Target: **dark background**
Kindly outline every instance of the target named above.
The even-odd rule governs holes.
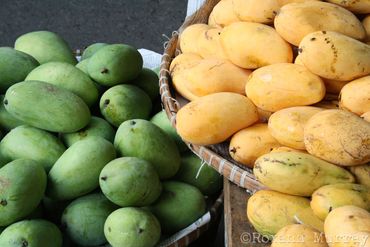
[[[163,43],[168,40],[162,35],[164,34],[168,36],[182,24],[186,15],[187,0],[58,0],[0,0],[0,46],[13,46],[17,37],[28,32],[40,30],[48,30],[60,34],[69,44],[72,49],[81,49],[94,42],[117,43],[124,43],[132,45],[138,48],[144,48],[163,53]],[[197,247],[218,246],[223,246],[223,227],[216,224],[209,231],[197,241],[190,246]]]
[[[163,49],[163,44],[166,39],[162,34],[171,35],[172,31],[176,30],[182,23],[186,14],[187,0],[34,0],[30,1],[26,0],[0,0],[0,46],[13,46],[16,39],[20,35],[31,31],[42,30],[49,30],[60,34],[70,45],[72,49],[79,49],[96,42],[117,43],[126,43],[134,46],[137,48],[146,48],[157,52],[162,53]]]

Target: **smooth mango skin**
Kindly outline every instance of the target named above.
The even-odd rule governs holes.
[[[188,152],[183,154],[181,158],[181,163],[180,168],[178,172],[174,178],[176,181],[180,181],[194,186],[198,188],[204,195],[209,196],[215,195],[216,193],[220,192],[222,188],[223,178],[217,171],[205,163],[197,156],[193,152]]]
[[[7,111],[14,116],[22,121],[26,124],[42,129],[54,132],[61,132],[63,133],[74,132],[84,127],[89,123],[91,118],[89,108],[81,98],[69,91],[48,83],[37,81],[27,81],[18,83],[9,88],[7,91],[3,102]]]
[[[108,45],[107,43],[96,43],[89,45],[83,52],[81,57],[81,61],[85,60],[89,58],[93,55],[99,50],[104,47]]]
[[[21,51],[29,54],[32,56],[41,64],[53,61],[65,62],[74,65],[78,62],[77,61],[72,52],[69,46],[64,39],[57,34],[49,31],[36,31],[21,35],[15,42],[14,48],[19,51]]]
[[[366,247],[370,245],[370,214],[367,210],[354,206],[349,205],[337,208],[330,212],[325,221],[325,236],[328,243],[330,247]]]
[[[316,1],[309,1],[301,3],[289,4],[282,7],[279,12],[274,21],[274,25],[277,31],[282,37],[293,45],[298,46],[301,41],[307,34],[321,30],[338,32],[358,40],[363,40],[366,36],[365,30],[358,18],[351,12],[334,4]]]
[[[258,0],[232,0],[232,4],[234,12],[238,18],[242,21],[246,22],[267,23],[272,23],[280,7],[276,0],[266,0],[262,1]]]
[[[257,159],[253,170],[256,177],[261,183],[273,190],[291,195],[306,196],[311,196],[315,190],[325,185],[337,183],[354,183],[354,178],[351,173],[344,169],[317,158],[311,155],[299,152],[274,152],[262,156]]]
[[[122,44],[115,44],[111,45],[108,45],[98,50],[94,55],[90,57],[88,65],[88,72],[91,78],[100,84],[104,86],[113,86],[118,84],[125,83],[136,78],[140,73],[142,69],[143,64],[143,60],[141,55],[135,48],[128,45]]]
[[[104,235],[104,224],[107,218],[112,212],[118,208],[118,206],[109,201],[102,193],[96,193],[81,197],[71,202],[65,209],[61,219],[61,224],[69,238],[76,244],[83,246],[98,246],[103,244],[107,241]]]
[[[87,64],[88,66],[89,59],[86,59],[82,60],[75,65],[75,67],[79,69],[87,75],[88,75]]]
[[[129,120],[121,124],[116,133],[114,145],[120,155],[127,157],[135,157],[143,159],[151,163],[159,175],[160,179],[165,179],[173,177],[178,171],[180,164],[180,154],[174,141],[161,129],[149,121],[140,119],[132,119],[134,120]]]
[[[334,209],[342,206],[351,205],[365,209],[370,212],[370,189],[364,185],[358,184],[344,183],[342,184],[332,184],[321,187],[312,194],[311,204],[310,204],[316,216],[323,220],[324,220],[330,212]]]
[[[107,90],[102,96],[99,104],[101,112],[105,119],[113,125],[117,127],[122,123],[128,120],[137,118],[142,119],[148,119],[150,115],[152,107],[152,103],[150,98],[144,91],[137,87],[132,85],[117,85]]]
[[[167,116],[165,111],[162,110],[153,116],[150,121],[159,127],[165,132],[175,141],[178,148],[181,153],[187,151],[188,149],[187,145],[184,142],[178,134],[175,128],[172,126],[170,121]]]
[[[159,78],[157,74],[152,70],[147,68],[143,68],[139,75],[133,80],[129,82],[134,85],[135,85],[140,88],[150,97],[152,101],[159,97]]]
[[[323,109],[317,107],[307,106],[297,106],[283,109],[276,112],[271,115],[268,122],[268,127],[270,131],[272,136],[278,140],[281,144],[292,148],[301,150],[305,150],[304,139],[304,127],[308,120],[315,114],[323,110]]]
[[[0,238],[0,246],[7,247],[18,247],[22,246],[33,247],[62,247],[62,234],[56,225],[48,221],[41,219],[35,219],[31,220],[26,220],[20,221],[9,226],[1,233]]]
[[[291,63],[293,60],[293,54],[291,46],[284,40],[283,40],[273,28],[264,24],[248,22],[236,22],[229,25],[222,30],[220,37],[222,46],[226,54],[232,63],[243,68],[250,69],[254,69],[276,63]]]
[[[220,41],[220,33],[221,35],[222,28],[213,28],[206,30],[202,31],[198,38],[195,42],[196,42],[198,47],[198,51],[201,56],[206,59],[209,58],[216,58],[226,60],[228,59],[226,54],[224,51]]]
[[[299,44],[299,48],[301,60],[305,67],[315,74],[324,78],[343,81],[348,81],[368,75],[370,72],[370,46],[366,44],[342,34],[330,31],[318,31],[306,35]]]
[[[282,146],[271,134],[267,124],[259,123],[246,128],[239,131],[231,137],[229,148],[229,152],[231,157],[238,162],[251,168],[253,168],[255,160],[262,155],[268,153],[275,148]]]
[[[206,213],[206,202],[201,192],[195,187],[185,183],[174,181],[167,181],[163,183],[163,192],[159,198],[149,209],[158,219],[161,224],[162,230],[165,233],[174,233],[190,225]]]
[[[234,11],[233,6],[233,1],[231,0],[223,0],[216,4],[216,6],[215,6],[210,14],[208,21],[208,25],[212,27],[220,27],[222,28],[234,22],[237,22],[241,20],[239,18]]]
[[[70,64],[62,62],[49,62],[41,65],[30,72],[24,81],[40,81],[47,82],[65,89],[70,91],[78,96],[85,101],[88,106],[92,106],[98,99],[98,90],[95,85],[93,81],[84,73],[74,66]]]
[[[336,0],[327,0],[328,2],[342,6],[342,7],[347,9],[352,12],[355,13],[361,14],[361,13],[365,14],[369,14],[370,12],[370,2],[367,0],[346,1]]]
[[[137,206],[147,206],[153,203],[160,195],[162,190],[162,186],[158,175],[153,166],[148,161],[133,157],[122,157],[109,162],[100,173],[99,180],[100,187],[105,196],[114,203],[122,207]]]
[[[76,132],[72,133],[66,133],[62,134],[62,139],[68,148],[78,141],[94,136],[98,136],[103,138],[113,143],[115,134],[115,130],[114,129],[107,121],[103,119],[98,117],[92,116],[90,122],[87,126],[80,130]]]
[[[0,226],[6,226],[19,220],[30,214],[36,208],[43,198],[47,180],[46,173],[42,165],[33,160],[25,159],[18,159],[7,164],[0,169],[0,193]]]
[[[18,82],[22,81],[26,78],[27,74],[39,65],[38,61],[31,56],[27,54],[9,47],[0,47],[0,75],[1,73],[0,82],[0,93],[4,92],[12,85]]]
[[[363,185],[370,187],[370,164],[364,164],[366,165],[354,166],[349,167],[350,172],[355,176],[357,182]]]
[[[63,155],[59,158],[50,171],[48,175],[48,185],[46,193],[48,197],[58,200],[64,200],[73,199],[88,193],[96,189],[99,184],[99,174],[105,165],[116,157],[116,153],[113,145],[106,140],[100,137],[91,137],[84,140],[78,141],[65,151]]]
[[[370,162],[370,124],[355,114],[343,110],[333,109],[320,112],[309,119],[304,128],[304,142],[308,152],[313,155],[334,164],[342,166],[352,166],[365,164]]]
[[[305,225],[299,224],[292,224],[286,226],[279,230],[277,234],[275,235],[271,245],[271,247],[328,247],[327,243],[326,243],[324,234],[313,228]]]
[[[9,160],[14,160],[23,158],[35,160],[45,168],[47,173],[62,154],[63,154],[66,149],[60,140],[55,136],[51,134],[46,131],[29,126],[23,125],[13,129],[1,140],[0,145],[0,151],[3,157]]]
[[[250,99],[240,94],[223,92],[225,93],[217,93],[208,95],[195,100],[186,105],[179,110],[176,117],[177,124],[176,126],[178,133],[184,141],[199,145],[207,145],[216,144],[224,141],[238,131],[249,126],[258,121],[258,116],[257,109]]]
[[[118,209],[109,215],[105,223],[104,228],[104,232],[107,239],[110,244],[118,247],[122,246],[127,247],[154,247],[159,240],[161,235],[161,228],[160,224],[154,215],[148,211],[138,208],[128,207],[124,208]]]
[[[206,24],[201,23],[197,23],[189,26],[184,29],[180,35],[179,39],[180,48],[183,54],[189,53],[193,53],[199,55],[198,44],[195,42],[202,33],[204,31],[205,31],[212,28]]]
[[[16,118],[7,111],[6,110],[4,105],[3,102],[5,96],[4,95],[0,95],[0,125],[1,129],[8,131],[16,127],[24,124],[22,121]]]
[[[355,80],[348,83],[344,86],[340,92],[340,107],[361,116],[363,114],[370,111],[370,75]]]
[[[314,227],[315,229],[322,228],[323,222],[316,217],[310,207],[310,203],[309,199],[303,197],[284,194],[274,191],[264,190],[260,190],[250,197],[247,203],[247,217],[251,223],[259,233],[271,239],[279,230],[288,225],[299,223]]]
[[[263,110],[274,112],[289,107],[310,105],[321,101],[325,95],[325,86],[320,77],[311,72],[303,66],[295,64],[285,63],[279,63],[260,68],[252,72],[246,85],[245,90],[247,97],[251,99],[255,105]]]

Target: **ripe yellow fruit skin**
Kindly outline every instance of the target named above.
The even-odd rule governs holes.
[[[197,145],[208,145],[220,143],[226,140],[235,133],[240,130],[249,126],[258,121],[257,109],[248,98],[240,94],[223,92],[225,93],[217,93],[208,95],[195,100],[181,108],[177,114],[177,130],[179,134],[184,140]]]
[[[361,116],[363,114],[370,111],[370,75],[355,80],[350,82],[343,87],[340,93],[340,107]]]
[[[264,1],[258,0],[232,0],[232,3],[234,11],[240,20],[248,22],[267,23],[272,23],[280,7],[277,0],[262,0]]]

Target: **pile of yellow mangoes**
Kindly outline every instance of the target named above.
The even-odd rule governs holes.
[[[313,243],[316,235],[323,231],[330,246],[357,246],[354,238],[367,237],[370,246],[370,19],[370,0],[345,1],[335,0],[221,0],[210,14],[208,24],[195,24],[187,27],[180,35],[179,43],[182,53],[173,60],[170,66],[171,81],[177,92],[190,102],[180,109],[176,118],[177,131],[184,140],[197,145],[211,145],[229,141],[229,155],[238,163],[253,169],[256,178],[272,191],[260,191],[253,195],[248,203],[247,216],[257,231],[275,239],[272,246],[328,246],[325,240]],[[307,237],[306,245],[281,243],[278,239],[299,234]],[[293,223],[303,223],[298,226]]]

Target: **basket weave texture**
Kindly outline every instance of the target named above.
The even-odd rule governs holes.
[[[187,26],[198,23],[207,23],[209,15],[214,7],[220,0],[207,0],[201,8],[191,16],[187,18],[178,31],[172,33],[172,37],[165,46],[165,50],[162,58],[160,72],[160,78],[159,82],[160,86],[160,91],[162,103],[167,115],[170,120],[172,125],[176,128],[176,115],[182,104],[180,102],[184,101],[181,96],[177,95],[172,84],[169,70],[170,64],[173,58],[180,54],[179,45],[179,33],[187,27]],[[190,149],[205,162],[212,167],[229,180],[241,187],[246,189],[248,193],[252,194],[257,191],[265,188],[261,183],[257,181],[253,174],[252,170],[238,163],[231,158],[228,151],[228,143],[224,143],[208,146],[200,146],[187,143]]]

